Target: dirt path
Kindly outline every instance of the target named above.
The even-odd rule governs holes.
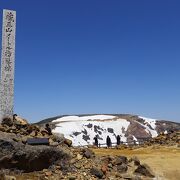
[[[123,155],[129,157],[137,156],[143,164],[144,163],[145,163],[149,165],[154,172],[157,178],[157,180],[180,180],[180,148],[172,147],[160,147],[158,146],[156,147],[140,148],[132,150],[124,149],[126,150],[110,149],[93,149],[96,155],[101,155],[99,156],[106,155]]]

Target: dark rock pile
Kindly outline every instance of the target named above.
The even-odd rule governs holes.
[[[5,118],[0,125],[0,131],[9,133],[13,133],[25,136],[35,136],[39,137],[44,136],[48,136],[50,135],[48,131],[44,128],[34,125],[30,125],[26,120],[19,117],[14,118],[16,119],[9,118]]]
[[[151,139],[144,144],[148,145],[155,145],[153,144],[166,145],[171,146],[176,145],[180,146],[180,131],[171,131],[167,133],[162,133],[160,134],[156,137]]]
[[[151,170],[147,165],[143,165],[137,158],[133,158],[129,159],[124,156],[96,156],[92,150],[88,148],[75,148],[71,147],[71,141],[50,133],[44,128],[26,123],[19,123],[9,121],[3,122],[0,126],[0,179],[34,179],[51,179],[56,180],[62,179],[77,180],[114,179],[138,179],[150,179],[155,177]],[[45,137],[49,138],[50,144],[48,145],[36,145],[32,146],[27,144],[27,138],[31,138],[40,137],[38,138]]]

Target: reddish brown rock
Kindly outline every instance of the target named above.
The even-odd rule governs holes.
[[[108,169],[107,165],[103,164],[105,165],[102,165],[101,169],[104,174],[106,174],[108,170]]]

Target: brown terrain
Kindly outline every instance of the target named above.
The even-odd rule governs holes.
[[[149,165],[155,174],[158,180],[179,180],[180,178],[180,148],[176,146],[165,146],[153,145],[155,146],[143,147],[135,149],[126,149],[122,150],[112,149],[93,149],[93,150],[97,156],[108,155],[108,154],[115,155],[120,155],[125,156],[129,158],[136,156],[137,158],[141,160],[142,163],[145,163]]]

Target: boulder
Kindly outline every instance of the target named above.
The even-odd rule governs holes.
[[[8,154],[10,155],[5,155],[0,158],[0,169],[2,169],[7,168],[5,169],[9,168],[12,168],[12,163],[11,165],[12,159],[12,154]]]
[[[57,147],[59,144],[58,142],[51,142],[50,145],[51,146]]]
[[[3,124],[0,124],[0,131],[5,132],[6,130],[4,129],[6,128],[1,125]]]
[[[144,164],[143,165],[139,165],[135,171],[134,172],[134,173],[138,173],[138,174],[153,178],[156,176],[154,174],[148,165]]]
[[[45,176],[51,176],[52,174],[52,172],[51,171],[47,171],[43,174],[45,174]]]
[[[128,161],[127,157],[123,156],[118,156],[118,159],[120,159],[122,163],[127,164],[128,162]]]
[[[4,151],[2,150],[9,151],[13,151],[15,149],[12,143],[8,141],[0,139],[0,151]]]
[[[93,158],[95,156],[94,152],[92,150],[88,149],[84,149],[83,152],[84,157],[88,158],[86,159]]]
[[[105,164],[107,165],[111,163],[113,161],[113,157],[109,156],[105,156],[103,157],[102,157],[101,161]]]
[[[21,137],[23,136],[12,133],[2,132],[0,130],[0,139],[4,141],[10,142],[13,146],[15,143],[17,146],[17,142],[16,144],[15,141],[13,140],[17,139],[17,141],[21,141]]]
[[[91,167],[90,173],[95,176],[101,179],[103,177],[103,173],[102,170],[99,169],[95,167],[93,167],[92,169]]]
[[[128,170],[128,166],[125,164],[120,164],[122,165],[118,165],[117,168],[117,169],[119,173],[123,173],[127,171]]]
[[[56,142],[61,143],[65,140],[64,135],[60,133],[53,133],[52,137],[51,135],[52,140]]]
[[[25,126],[23,125],[28,125],[28,121],[24,119],[19,116],[15,116],[14,121],[14,122],[16,125],[20,125]]]
[[[82,155],[78,154],[77,155],[77,160],[80,160],[84,157]]]
[[[58,148],[51,147],[47,146],[32,146],[26,145],[24,148],[22,147],[18,149],[16,149],[11,155],[11,152],[9,152],[9,155],[5,156],[3,156],[0,160],[0,168],[4,168],[8,169],[12,168],[22,170],[25,172],[39,171],[50,167],[51,165],[55,164],[59,161],[62,163],[68,160],[68,156],[62,149]]]
[[[65,138],[64,143],[65,144],[69,146],[67,147],[71,147],[72,145],[72,141],[68,139]]]
[[[49,135],[48,131],[47,131],[44,129],[40,131],[42,135],[48,137]]]
[[[107,173],[108,169],[107,165],[103,164],[101,168],[101,170],[105,175]]]
[[[135,166],[139,166],[140,165],[140,161],[137,157],[133,157],[128,161],[131,162],[133,161]]]
[[[128,163],[127,157],[123,156],[117,156],[112,162],[113,165],[117,165],[126,164]]]
[[[9,127],[13,126],[13,119],[10,117],[7,117],[3,118],[3,119],[1,123],[3,126],[8,126]]]

